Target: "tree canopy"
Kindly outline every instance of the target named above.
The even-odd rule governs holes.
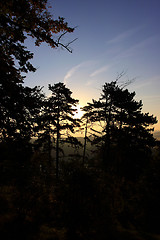
[[[61,46],[70,51],[69,44],[66,45],[61,42],[63,35],[74,31],[74,28],[69,27],[62,16],[57,19],[53,19],[48,9],[47,0],[7,0],[2,0],[0,3],[0,76],[0,92],[1,96],[0,103],[0,112],[1,132],[3,128],[6,130],[0,134],[13,137],[13,132],[17,131],[15,126],[19,129],[18,125],[23,125],[23,130],[27,125],[24,120],[28,115],[33,120],[33,113],[32,109],[37,108],[36,106],[31,106],[30,102],[35,103],[40,99],[40,90],[36,87],[32,89],[28,87],[27,88],[23,86],[24,74],[31,71],[33,72],[36,70],[30,61],[33,57],[33,53],[28,50],[25,45],[25,40],[29,37],[33,38],[37,47],[43,42],[47,43],[51,48],[55,48]],[[39,107],[41,105],[39,101]]]
[[[51,96],[47,97],[43,94],[41,86],[32,88],[23,86],[24,75],[37,69],[30,63],[34,55],[25,47],[25,40],[29,37],[33,38],[37,47],[43,42],[47,44],[52,48],[63,47],[70,51],[69,45],[61,42],[64,35],[74,31],[63,18],[54,19],[49,12],[47,0],[0,0],[0,158],[0,177],[1,181],[0,192],[0,211],[1,215],[0,222],[0,238],[5,239],[38,239],[42,240],[51,239],[89,239],[101,240],[106,239],[157,239],[160,232],[159,223],[160,212],[159,207],[160,163],[160,149],[158,145],[153,149],[155,141],[152,134],[153,130],[152,126],[157,122],[156,118],[148,113],[143,113],[142,106],[142,101],[135,101],[135,92],[130,92],[125,88],[127,84],[123,86],[118,86],[118,80],[104,83],[100,97],[83,107],[84,115],[81,120],[75,119],[76,106],[79,100],[72,98],[72,92],[64,83],[60,82],[53,85],[49,84]],[[67,144],[78,145],[79,141],[74,136],[76,127],[79,131],[84,130],[84,150],[78,159],[72,153],[70,161],[63,161],[59,169],[60,152]],[[90,158],[86,163],[87,140],[94,144],[90,146]],[[45,154],[42,148],[36,145],[37,141],[41,142],[43,146],[47,146]],[[51,157],[51,151],[54,147],[56,155]],[[49,157],[49,165],[47,159],[46,151]],[[110,161],[113,165],[105,164]],[[88,134],[92,133],[92,139]]]
[[[71,97],[72,93],[63,83],[58,83],[53,86],[49,85],[49,90],[51,90],[52,94],[50,98],[49,99],[49,104],[51,108],[50,114],[52,115],[52,119],[53,119],[51,124],[55,127],[53,127],[53,132],[56,133],[56,172],[58,177],[59,151],[60,147],[59,146],[60,140],[63,144],[65,142],[75,144],[73,143],[77,143],[76,139],[73,136],[75,126],[76,127],[80,127],[79,122],[75,119],[73,117],[76,110],[75,108],[79,101]]]
[[[83,115],[90,119],[91,122],[99,124],[99,127],[92,127],[93,135],[95,138],[94,142],[97,143],[103,142],[102,147],[103,145],[104,151],[104,160],[110,152],[111,145],[115,144],[119,146],[123,144],[126,146],[132,146],[132,147],[137,145],[142,147],[147,146],[152,146],[154,142],[153,134],[150,132],[154,129],[149,127],[157,122],[156,118],[148,113],[142,113],[142,101],[135,101],[135,92],[130,93],[128,90],[118,86],[117,80],[110,83],[105,83],[102,88],[101,96],[98,101],[93,99],[91,103],[82,109],[87,112]]]

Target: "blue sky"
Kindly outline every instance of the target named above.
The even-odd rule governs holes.
[[[70,26],[77,27],[73,34],[69,34],[64,37],[63,42],[66,43],[76,38],[78,38],[71,46],[73,53],[71,54],[65,50],[61,49],[50,49],[45,43],[40,47],[34,47],[32,39],[26,42],[28,47],[34,54],[33,64],[37,69],[36,73],[32,73],[28,74],[25,83],[30,86],[38,85],[43,86],[46,94],[50,94],[47,89],[48,83],[53,84],[60,81],[65,83],[71,89],[74,97],[80,100],[80,105],[84,105],[93,98],[98,99],[100,95],[102,86],[105,82],[109,82],[116,79],[117,75],[123,71],[127,72],[121,81],[125,81],[129,79],[134,79],[133,83],[128,86],[128,90],[136,92],[136,100],[142,99],[144,105],[143,110],[155,115],[160,122],[160,29],[159,25],[160,21],[160,0],[101,0],[97,1],[85,0],[50,0],[49,2],[52,7],[50,10],[54,17],[63,16]],[[160,124],[156,124],[155,130],[160,130]]]

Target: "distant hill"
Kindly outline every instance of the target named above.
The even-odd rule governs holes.
[[[160,140],[160,131],[155,131],[153,134],[154,137],[158,140]]]

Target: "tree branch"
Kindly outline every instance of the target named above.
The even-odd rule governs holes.
[[[61,46],[71,53],[72,53],[72,51],[69,47],[69,45],[70,45],[75,41],[79,38],[77,38],[73,39],[73,40],[66,44],[64,44],[61,42],[60,41],[64,35],[68,33],[66,30],[65,32],[61,34],[56,42],[56,44]],[[75,26],[74,30],[76,28]]]

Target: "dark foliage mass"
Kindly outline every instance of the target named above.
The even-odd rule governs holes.
[[[11,138],[18,138],[24,137],[24,132],[28,133],[25,137],[31,137],[33,132],[34,125],[33,124],[33,120],[39,112],[42,99],[42,94],[39,87],[32,88],[24,87],[23,82],[25,77],[24,74],[36,70],[30,61],[33,57],[33,53],[28,50],[24,44],[25,40],[28,36],[32,37],[35,41],[35,45],[39,46],[43,41],[53,48],[61,46],[69,50],[69,44],[65,45],[61,42],[62,36],[66,33],[73,32],[73,28],[68,27],[68,25],[64,20],[64,18],[59,18],[58,20],[54,20],[47,9],[47,0],[36,0],[32,1],[28,0],[6,0],[0,2],[0,78],[0,113],[1,117],[0,122],[2,128],[1,135],[3,139],[10,137]]]
[[[30,61],[34,55],[24,46],[25,39],[29,36],[33,38],[38,47],[43,41],[53,48],[61,46],[70,51],[69,44],[64,45],[61,41],[64,35],[73,31],[63,19],[54,20],[48,10],[47,0],[1,0],[0,5],[0,97],[0,229],[0,239],[49,240],[53,239],[70,240],[74,239],[101,240],[141,239],[146,240],[159,239],[160,233],[159,225],[160,219],[159,195],[160,177],[160,143],[153,138],[153,126],[157,121],[154,116],[142,112],[142,101],[135,101],[135,92],[131,93],[126,89],[126,84],[120,86],[118,80],[102,85],[102,93],[98,100],[94,99],[83,108],[84,114],[81,120],[74,117],[78,100],[72,97],[72,92],[62,82],[48,86],[52,96],[46,98],[41,87],[28,88],[23,85],[24,73],[36,70]],[[76,138],[74,132],[84,132],[84,138]]]

